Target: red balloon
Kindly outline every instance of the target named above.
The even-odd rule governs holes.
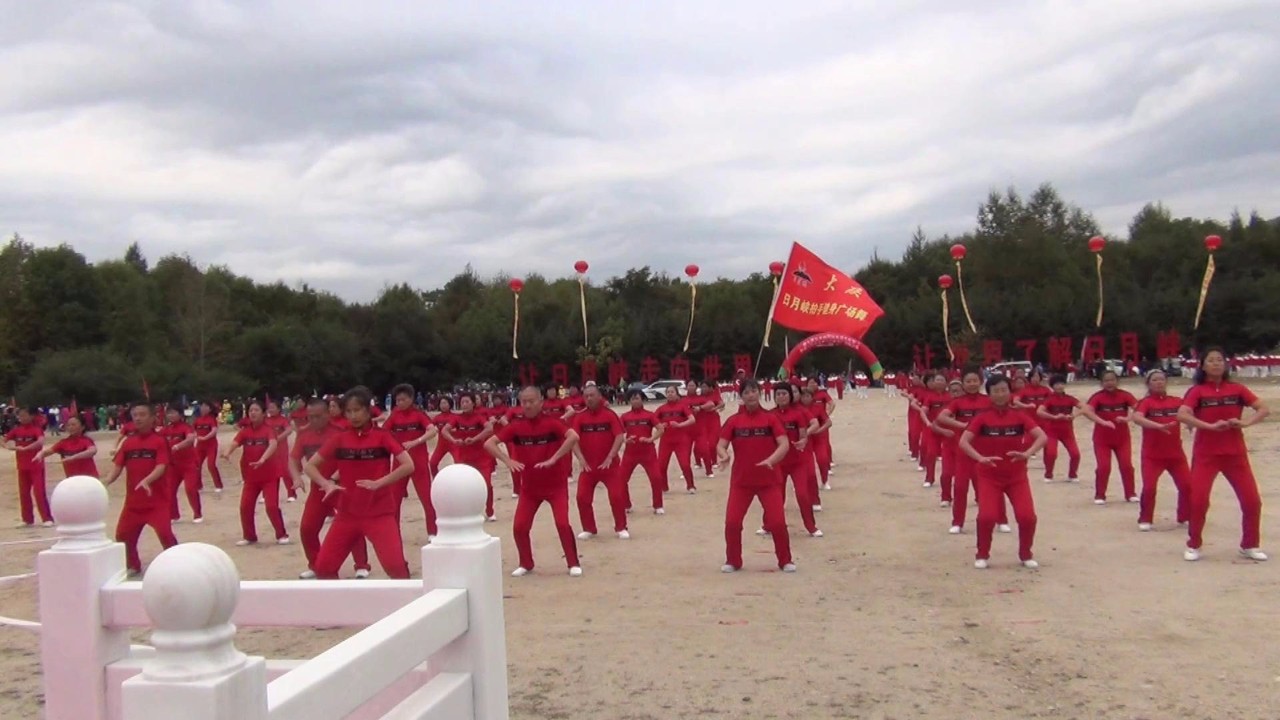
[[[967,253],[966,247],[963,244],[957,243],[950,246],[950,253],[952,258],[956,261],[960,261],[964,259]]]
[[[937,282],[938,285],[941,289],[946,290],[952,287],[953,279],[949,274],[943,274],[938,277]]]
[[[772,276],[781,276],[785,268],[785,263],[778,261],[770,262],[769,269]]]
[[[695,278],[699,273],[700,269],[698,265],[694,264],[686,265],[685,274],[690,278]]]
[[[580,274],[585,274],[589,268],[589,264],[584,260],[580,260],[575,263],[574,267],[576,271]]]
[[[1221,247],[1222,239],[1219,235],[1209,235],[1204,240],[1204,244],[1208,252],[1212,253]]]
[[[1106,241],[1102,236],[1094,236],[1088,240],[1088,246],[1089,250],[1095,253],[1100,253],[1104,248]]]
[[[518,278],[514,278],[509,281],[509,286],[512,291],[517,294],[521,292],[524,288],[524,281]]]

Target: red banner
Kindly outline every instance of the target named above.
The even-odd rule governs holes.
[[[794,243],[771,313],[772,321],[799,331],[838,333],[861,339],[876,320],[884,314],[882,310],[861,285],[845,274],[829,265],[798,243]]]

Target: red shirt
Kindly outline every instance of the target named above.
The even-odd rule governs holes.
[[[292,428],[289,419],[281,415],[267,415],[263,422],[275,431],[277,440],[280,446],[277,451],[279,459],[287,457],[289,450],[288,434]]]
[[[194,434],[193,428],[184,422],[180,422],[164,426],[157,431],[171,447],[178,444]],[[193,446],[176,451],[171,451],[171,462],[174,468],[184,469],[194,465],[195,457]]]
[[[758,465],[777,451],[777,438],[786,436],[786,432],[777,415],[762,409],[751,411],[744,407],[726,420],[720,431],[720,440],[728,440],[733,450],[733,460],[730,483],[745,488],[765,487],[782,482],[781,474],[776,467],[772,469]]]
[[[1028,385],[1016,394],[1019,402],[1040,407],[1053,392],[1051,389],[1042,385]]]
[[[167,465],[169,461],[169,446],[165,439],[155,432],[140,433],[135,431],[121,445],[113,460],[116,467],[123,467],[126,485],[125,509],[150,510],[156,507],[166,507],[169,501],[168,483],[157,480],[150,485],[150,494],[138,487],[139,483],[149,475],[159,465]]]
[[[346,430],[351,428],[350,422],[346,419],[344,415],[339,415],[337,416],[330,416],[330,425],[339,430]]]
[[[250,425],[239,430],[233,441],[240,444],[242,451],[240,462],[242,474],[251,471],[249,465],[262,459],[267,451],[271,440],[275,438],[275,430],[264,422],[256,427]]]
[[[1137,399],[1127,391],[1122,390],[1108,391],[1104,390],[1094,393],[1086,403],[1093,408],[1100,419],[1116,423],[1116,428],[1109,429],[1095,424],[1094,429],[1095,434],[1102,434],[1113,435],[1130,433],[1128,427],[1117,421],[1128,416],[1129,410],[1137,406]]]
[[[927,417],[930,423],[935,422],[942,411],[951,403],[952,399],[951,395],[947,392],[935,392],[927,390],[921,394],[919,401],[925,408]]]
[[[809,414],[817,420],[820,428],[829,422],[829,415],[826,407],[816,402],[809,405],[801,405]],[[827,442],[830,428],[828,427],[820,430],[811,436],[812,441],[819,443]],[[807,450],[813,450],[811,442]]]
[[[386,421],[383,426],[402,446],[409,441],[419,438],[433,425],[432,419],[424,412],[415,405],[406,410],[395,409],[391,410]],[[411,447],[408,450],[416,466],[420,464],[429,462],[429,451],[425,443]]]
[[[1041,406],[1045,412],[1055,417],[1049,422],[1070,424],[1073,420],[1073,413],[1075,409],[1081,406],[1081,402],[1075,397],[1065,393],[1052,392],[1043,401]]]
[[[833,399],[826,390],[819,388],[813,393],[814,403],[817,404],[821,404],[829,411],[830,408],[834,403]]]
[[[301,430],[308,422],[308,413],[306,404],[301,404],[289,414],[289,420],[293,422],[294,426],[297,430]]]
[[[580,435],[580,449],[590,469],[598,468],[609,455],[615,438],[624,433],[623,426],[616,413],[603,405],[595,410],[585,409],[574,416],[572,420],[572,428]]]
[[[402,445],[387,431],[370,423],[362,428],[345,430],[332,434],[318,452],[326,460],[331,461],[336,469],[342,490],[337,496],[337,508],[339,513],[365,517],[395,514],[398,509],[400,493],[398,482],[373,490],[358,487],[357,480],[378,480],[391,472],[393,459],[404,451]]]
[[[559,419],[565,414],[567,407],[566,401],[558,398],[552,399],[544,399],[542,413],[544,414]]]
[[[474,412],[454,415],[453,420],[450,424],[450,433],[454,439],[460,441],[480,436],[486,429],[489,419],[479,412]],[[466,445],[460,444],[454,446],[458,454],[459,461],[474,467],[478,462],[483,462],[488,455],[484,448],[483,444],[472,444]]]
[[[1258,398],[1248,387],[1235,382],[1227,381],[1217,384],[1207,381],[1202,384],[1191,387],[1182,399],[1182,405],[1191,408],[1196,418],[1207,423],[1242,418],[1244,408],[1257,402]],[[1232,428],[1222,431],[1196,430],[1194,434],[1193,455],[1217,455],[1242,456],[1247,453],[1242,428]]]
[[[438,431],[442,431],[445,426],[453,424],[457,417],[457,415],[451,411],[443,411],[430,418],[432,423],[435,425]],[[439,437],[438,445],[448,449],[453,447],[451,443],[440,434]]]
[[[1141,413],[1149,420],[1172,428],[1171,432],[1167,432],[1143,428],[1143,440],[1141,454],[1143,458],[1158,459],[1168,459],[1185,457],[1181,440],[1181,426],[1176,417],[1183,399],[1167,395],[1148,395],[1139,402],[1136,410]]]
[[[575,413],[585,410],[586,406],[585,397],[582,395],[571,396],[565,398],[562,402],[565,409],[573,409]]]
[[[328,423],[322,430],[318,431],[311,429],[308,424],[299,429],[295,443],[290,452],[290,457],[298,461],[300,466],[304,465],[329,439],[342,431]],[[332,478],[335,468],[332,459],[327,459],[318,466],[323,477]]]
[[[216,432],[218,425],[218,421],[216,415],[201,415],[193,420],[192,425],[193,429],[199,438],[208,434],[212,431]],[[197,446],[202,447],[212,444],[216,446],[217,439],[216,436],[207,441],[197,440]]]
[[[963,394],[952,399],[945,409],[950,412],[955,420],[967,426],[979,415],[993,407],[989,396],[978,393],[972,394]],[[957,444],[962,431],[957,431],[954,437],[944,438],[946,442]]]
[[[567,489],[567,474],[563,463],[544,468],[535,468],[537,464],[551,459],[563,444],[569,429],[563,421],[545,414],[531,419],[521,414],[498,432],[497,438],[508,445],[512,459],[523,464],[522,483],[527,490],[546,493]]]
[[[662,439],[678,440],[688,436],[688,428],[676,428],[673,424],[685,422],[693,417],[688,404],[685,400],[679,399],[667,402],[657,408],[655,412],[659,422],[667,425]]]
[[[788,437],[791,444],[783,461],[784,465],[793,466],[802,461],[805,451],[797,450],[794,444],[800,440],[801,431],[806,429],[814,418],[812,414],[804,407],[794,403],[783,408],[776,408],[772,411],[777,417]]]
[[[18,425],[14,427],[4,436],[6,440],[13,441],[19,446],[29,445],[43,439],[43,431],[33,422],[27,425]],[[23,450],[15,452],[17,469],[21,471],[30,469],[34,465],[33,460],[40,447],[33,450]]]
[[[135,424],[131,421],[127,421],[119,427],[119,434],[124,437],[130,437],[138,433]]]
[[[651,438],[654,430],[658,423],[657,416],[653,412],[646,409],[631,410],[621,415],[620,420],[628,437],[628,441],[625,446],[627,452],[641,452],[654,446],[650,443],[632,442],[644,439]]]
[[[56,453],[64,458],[63,463],[64,472],[66,477],[81,476],[100,477],[93,457],[79,460],[66,461],[66,457],[84,452],[97,445],[93,440],[83,435],[78,436],[70,436],[63,438],[52,446],[50,453]]]
[[[1010,407],[1002,408],[993,407],[978,415],[968,426],[967,431],[973,433],[971,444],[980,455],[996,458],[995,471],[1002,472],[1019,469],[1025,473],[1026,463],[1021,461],[1014,462],[1006,453],[1025,450],[1033,444],[1033,432],[1039,426],[1024,413]]]

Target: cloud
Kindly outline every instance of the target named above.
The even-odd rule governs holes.
[[[15,5],[0,34],[0,220],[37,244],[71,243],[92,259],[118,256],[135,239],[153,259],[175,251],[265,281],[305,282],[355,300],[369,300],[388,282],[437,287],[469,263],[482,273],[567,275],[575,258],[588,258],[599,277],[644,264],[673,273],[693,261],[710,277],[760,272],[798,238],[843,267],[855,268],[876,252],[893,257],[919,224],[931,235],[966,231],[988,189],[1050,182],[1119,235],[1142,203],[1162,200],[1175,214],[1224,217],[1234,208],[1280,215],[1280,101],[1269,86],[1280,70],[1280,19],[1266,0],[1059,3],[813,2],[791,7],[761,0],[739,3],[465,3],[223,2],[194,3],[54,2]]]

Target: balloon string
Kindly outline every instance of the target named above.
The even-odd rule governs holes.
[[[1198,329],[1202,315],[1211,281],[1215,272],[1215,264],[1213,255],[1209,254],[1206,269],[1202,282],[1193,329]]]
[[[513,359],[518,359],[518,340],[519,318],[519,292],[514,293],[514,314],[512,355]]]
[[[691,279],[690,283],[691,291],[691,304],[690,321],[683,349],[684,352],[688,352],[690,343],[696,309],[696,285]]]
[[[949,339],[949,309],[947,293],[945,290],[941,290],[942,310],[942,324],[944,335],[944,339],[950,360],[954,361],[954,354]]]
[[[958,284],[964,313],[969,326],[972,332],[976,335],[976,327],[973,321],[968,307],[964,289],[962,270],[962,262],[957,259],[956,263]]]
[[[1104,304],[1103,281],[1102,268],[1103,262],[1102,253],[1096,253],[1096,267],[1098,283],[1098,307],[1095,324],[1097,328],[1101,326],[1103,318]]]
[[[775,275],[773,278],[773,297],[766,323],[766,327],[764,335],[763,348],[769,348],[770,339],[773,317],[780,288],[778,279]]]
[[[587,313],[585,297],[585,279],[580,277],[580,291],[581,311],[583,323],[584,335],[584,347],[589,347]]]

